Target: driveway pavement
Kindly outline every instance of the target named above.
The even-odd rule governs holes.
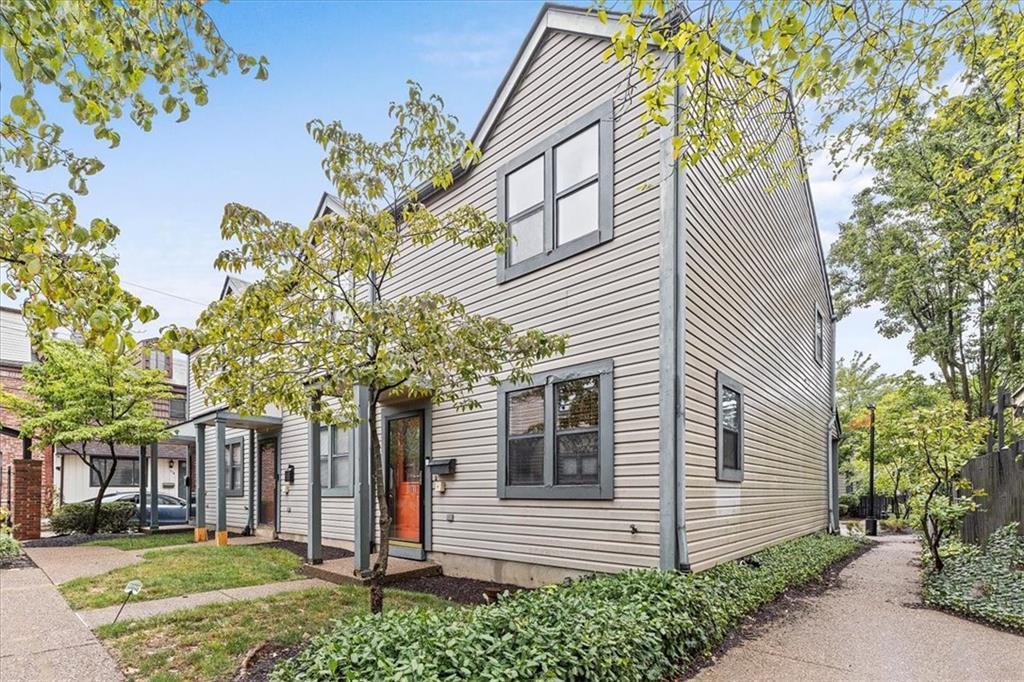
[[[74,614],[45,573],[39,568],[0,569],[0,620],[2,627],[0,638],[0,679],[4,682],[36,682],[64,680],[79,682],[116,682],[123,678],[112,658],[86,625]]]
[[[913,564],[921,547],[915,539],[903,536],[880,537],[879,545],[849,564],[840,575],[840,585],[807,600],[784,618],[758,627],[751,637],[726,652],[714,665],[700,672],[696,679],[705,682],[730,682],[739,680],[834,681],[901,680],[999,681],[1021,680],[1024,669],[1024,638],[920,606],[918,568]]]

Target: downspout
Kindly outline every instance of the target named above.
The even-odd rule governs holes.
[[[676,130],[677,110],[680,94],[677,86],[674,93],[669,124],[661,128],[660,147],[661,218],[659,276],[659,323],[660,329],[659,372],[659,566],[664,570],[689,569],[685,532],[684,403],[683,369],[685,326],[685,231],[682,219],[683,205],[683,174],[674,158],[672,139]],[[672,55],[672,67],[679,58]]]
[[[830,532],[837,532],[839,528],[838,517],[838,463],[837,440],[832,436],[833,422],[836,418],[837,412],[837,407],[835,399],[836,367],[835,353],[836,343],[836,329],[837,317],[833,314],[830,318],[830,345],[831,349],[830,360],[829,384],[831,409],[829,416],[828,427],[826,431],[828,440],[827,449],[828,456],[827,489],[828,499],[827,504],[828,522],[827,526]]]

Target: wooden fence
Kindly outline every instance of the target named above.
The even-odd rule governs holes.
[[[973,487],[983,489],[987,494],[978,498],[980,509],[967,515],[963,521],[962,537],[965,542],[981,543],[995,530],[1013,521],[1020,522],[1019,531],[1024,536],[1024,440],[1002,449],[978,456],[966,464],[961,471],[962,476],[971,481]]]

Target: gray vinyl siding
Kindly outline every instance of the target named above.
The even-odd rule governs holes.
[[[457,297],[473,312],[502,318],[521,330],[532,328],[570,334],[566,356],[537,364],[536,372],[605,359],[614,359],[614,500],[498,500],[496,490],[497,442],[496,389],[488,384],[476,388],[479,410],[461,414],[444,404],[433,407],[433,458],[457,458],[456,475],[446,478],[446,493],[433,493],[432,551],[580,570],[611,571],[658,564],[658,419],[659,171],[657,134],[640,138],[637,99],[627,108],[616,98],[613,241],[501,285],[496,282],[495,254],[441,243],[404,252],[385,296],[411,294],[428,289]],[[618,93],[623,74],[615,64],[601,62],[605,39],[554,32],[544,40],[484,145],[484,160],[454,187],[431,200],[431,209],[441,212],[469,203],[496,215],[495,169]]]
[[[295,469],[295,482],[289,486],[281,477],[280,516],[280,533],[305,536],[308,528],[307,518],[308,444],[308,422],[299,415],[287,414],[282,418],[280,464],[282,471],[292,464]],[[351,497],[321,497],[322,539],[351,543],[354,537],[353,522],[353,505]]]
[[[249,490],[252,481],[249,463],[249,431],[226,427],[225,432],[225,443],[242,437],[244,446],[243,467],[243,496],[226,496],[226,521],[228,529],[237,530],[244,528],[248,523],[249,501]],[[217,519],[217,492],[219,484],[217,478],[217,428],[212,424],[206,427],[205,455],[206,521],[208,526],[215,527]]]
[[[725,182],[723,165],[711,158],[685,174],[686,277],[685,421],[686,425],[686,536],[691,567],[699,570],[729,559],[746,555],[778,541],[824,528],[827,520],[826,435],[831,416],[829,369],[831,365],[831,327],[825,318],[824,362],[819,365],[814,352],[815,312],[829,310],[805,181],[797,170],[788,171],[788,185],[767,192],[768,172],[756,169],[737,181]],[[716,371],[723,371],[744,386],[744,469],[742,482],[716,481]]]

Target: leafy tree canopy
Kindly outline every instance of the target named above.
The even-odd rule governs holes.
[[[95,218],[88,226],[79,224],[72,194],[29,189],[13,176],[11,168],[26,174],[59,166],[66,171],[70,193],[87,194],[87,178],[103,169],[100,159],[78,155],[62,144],[63,128],[48,121],[38,94],[52,88],[78,122],[91,128],[96,138],[116,147],[121,139],[113,124],[126,113],[135,125],[148,131],[159,110],[175,116],[178,122],[188,119],[191,105],[204,105],[208,98],[206,80],[227,73],[233,63],[243,74],[255,69],[257,79],[267,78],[266,60],[235,52],[223,39],[199,0],[88,2],[81,0],[11,0],[0,4],[0,48],[13,77],[8,111],[0,118],[4,170],[0,171],[0,264],[4,265],[0,291],[9,298],[25,296],[24,312],[35,334],[63,326],[81,334],[87,343],[99,342],[109,351],[134,343],[128,333],[134,320],[146,322],[156,318],[156,311],[119,286],[111,244],[119,232],[109,220]]]
[[[21,417],[21,433],[43,446],[57,446],[74,452],[100,479],[90,532],[94,532],[99,513],[99,502],[115,472],[117,464],[115,445],[144,445],[159,441],[166,436],[165,422],[153,416],[153,401],[170,398],[171,392],[163,371],[143,369],[138,354],[112,354],[85,347],[70,341],[47,340],[40,349],[41,362],[26,364],[22,369],[24,397],[0,391],[0,403]],[[105,444],[112,460],[105,472],[93,463],[87,449],[88,442]]]
[[[220,254],[216,266],[233,273],[251,266],[263,276],[242,292],[228,296],[202,313],[194,330],[168,329],[167,340],[187,349],[199,349],[192,369],[208,398],[245,413],[260,414],[271,404],[316,421],[350,429],[360,423],[354,388],[361,385],[369,392],[369,424],[376,424],[377,403],[389,390],[469,409],[479,406],[474,392],[482,382],[497,383],[499,375],[522,381],[535,361],[564,351],[566,338],[533,330],[517,330],[507,322],[473,312],[452,295],[431,291],[429,280],[415,287],[394,285],[396,273],[411,250],[447,245],[467,251],[505,252],[509,240],[504,226],[470,203],[439,213],[423,202],[422,192],[447,188],[453,181],[453,168],[473,162],[479,155],[436,96],[424,97],[418,84],[410,84],[407,101],[389,106],[393,132],[381,142],[371,141],[336,122],[310,121],[308,131],[324,151],[323,170],[337,193],[335,210],[303,227],[272,220],[255,209],[236,204],[226,206],[221,226],[222,236],[240,245]],[[389,491],[383,480],[378,430],[371,428],[371,461],[381,538],[390,538]],[[384,540],[371,576],[371,603],[376,611],[381,605],[380,583],[387,565],[387,544]]]
[[[915,125],[922,103],[935,109],[948,101],[950,73],[958,70],[982,101],[960,101],[961,106],[980,109],[997,118],[980,158],[963,157],[943,170],[970,186],[993,210],[1018,211],[1024,164],[1020,122],[1024,100],[1024,17],[1019,0],[899,0],[892,2],[850,2],[842,0],[634,0],[620,17],[606,56],[629,66],[632,85],[641,85],[647,123],[668,125],[670,107],[676,107],[675,149],[681,163],[691,166],[711,153],[771,168],[774,151],[798,135],[792,117],[813,114],[805,149],[827,148],[837,169],[853,158],[869,161],[880,147]],[[971,250],[978,263],[996,262],[996,267],[1021,268],[1020,227],[986,233],[984,211]],[[750,120],[773,134],[750,134]],[[610,22],[602,0],[597,0],[599,17]],[[678,87],[685,93],[676,101],[673,95]],[[946,122],[956,126],[952,110]],[[982,234],[1002,240],[985,241]]]

